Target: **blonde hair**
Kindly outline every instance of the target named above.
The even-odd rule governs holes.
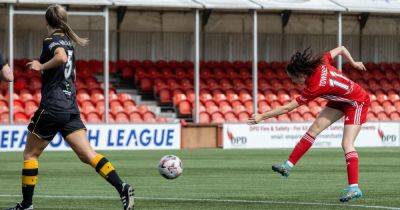
[[[69,25],[67,21],[68,17],[67,10],[66,12],[65,8],[60,5],[56,4],[53,4],[48,7],[46,11],[45,17],[48,24],[50,26],[53,28],[58,28],[62,30],[72,41],[82,46],[84,46],[88,44],[89,40],[86,38],[82,38],[77,35],[72,29]]]

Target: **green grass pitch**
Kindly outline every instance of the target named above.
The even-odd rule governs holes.
[[[288,179],[279,176],[271,171],[271,164],[281,162],[287,158],[290,150],[225,150],[217,149],[170,151],[102,151],[111,161],[117,169],[122,178],[136,187],[136,209],[184,210],[199,209],[312,209],[395,209],[400,207],[400,148],[363,148],[358,150],[360,157],[360,184],[364,194],[364,198],[344,205],[337,201],[341,192],[346,186],[347,182],[345,162],[341,149],[313,149],[299,162]],[[82,164],[72,152],[45,152],[40,159],[39,180],[34,201],[35,209],[79,209],[83,210],[96,209],[110,210],[122,209],[117,193],[89,166]],[[20,177],[22,153],[0,153],[0,208],[10,207],[20,200]],[[158,175],[157,164],[160,158],[167,154],[176,154],[183,160],[184,170],[182,176],[175,180],[167,180]]]

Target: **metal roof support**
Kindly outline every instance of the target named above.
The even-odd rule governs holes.
[[[258,98],[257,100],[258,92],[258,21],[257,10],[253,10],[253,67],[252,71],[253,85],[253,114],[257,114],[258,112]]]
[[[194,64],[195,72],[194,84],[195,88],[195,110],[194,122],[199,124],[200,120],[200,100],[199,102],[200,96],[200,18],[199,9],[195,9],[195,33],[194,31],[195,42],[194,50],[195,50],[194,54],[195,60]]]
[[[9,32],[8,36],[9,42],[9,64],[11,69],[14,70],[14,44],[13,40],[14,34],[14,7],[11,3],[8,8],[9,10],[9,24],[8,22]],[[14,83],[13,81],[9,83],[9,120],[10,124],[13,124],[14,123],[14,119],[13,115],[14,111],[14,102],[13,104],[14,98]]]
[[[104,88],[105,108],[105,122],[108,123],[109,121],[109,8],[105,7],[103,11],[104,23],[104,58],[103,62],[104,68]]]
[[[338,28],[337,39],[337,43],[338,47],[342,46],[343,45],[342,42],[342,36],[343,38],[342,29],[342,12],[338,12],[337,14]],[[339,54],[337,62],[337,66],[340,71],[342,70],[342,56],[340,55]]]

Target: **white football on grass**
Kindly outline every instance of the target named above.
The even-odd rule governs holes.
[[[162,157],[159,163],[158,168],[159,172],[164,178],[169,179],[174,179],[178,177],[183,171],[183,166],[181,161],[180,158],[174,155],[167,155],[163,157]]]

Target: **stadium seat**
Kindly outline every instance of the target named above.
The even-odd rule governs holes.
[[[240,122],[246,122],[250,117],[250,115],[246,112],[241,112],[237,114],[238,118]]]
[[[216,112],[211,115],[211,119],[213,123],[224,123],[225,121],[223,116],[220,112]]]
[[[191,107],[190,102],[185,100],[186,101],[183,101],[179,102],[178,108],[179,110],[179,115],[184,116],[186,116],[191,115],[192,111]]]
[[[115,116],[115,122],[120,123],[129,123],[130,121],[128,117],[125,113],[119,112],[121,113],[117,113]]]
[[[137,123],[143,122],[143,120],[141,114],[138,112],[132,112],[129,116],[129,118],[130,122]]]
[[[210,115],[209,114],[205,112],[201,112],[200,114],[200,118],[199,122],[202,123],[210,123],[211,119]]]
[[[26,116],[26,114],[22,112],[16,112],[14,115],[14,122],[17,124],[27,124],[29,120],[28,116]]]
[[[92,112],[86,115],[86,119],[88,123],[101,123],[103,122],[99,115],[96,113]]]
[[[228,112],[224,114],[225,120],[227,122],[238,122],[238,120],[234,113],[232,112]]]
[[[147,111],[149,112],[144,113],[143,116],[143,120],[146,122],[151,123],[155,123],[156,121],[156,119],[154,113]]]
[[[252,63],[247,61],[201,61],[200,120],[205,123],[210,122],[234,122],[241,121],[253,112],[252,93]],[[194,109],[195,96],[193,86],[194,69],[192,61],[168,61],[162,60],[156,61],[121,60],[109,63],[110,71],[118,74],[123,80],[132,81],[136,84],[140,94],[154,95],[161,106],[173,106],[180,117],[190,117]],[[398,120],[400,105],[400,80],[398,72],[400,65],[393,63],[367,63],[369,71],[365,72],[353,71],[347,63],[343,67],[345,74],[370,92],[371,104],[367,119],[380,120]],[[301,88],[291,82],[284,69],[285,62],[270,62],[260,61],[258,65],[259,69],[258,91],[257,95],[259,113],[267,111],[282,105],[299,96]],[[98,60],[84,61],[79,59],[76,63],[77,73],[77,100],[82,112],[82,117],[90,123],[100,122],[104,115],[104,91],[95,74],[102,73],[104,64]],[[15,81],[14,107],[15,111],[14,117],[20,117],[22,122],[31,117],[39,105],[41,97],[41,78],[37,72],[25,71],[25,64],[28,60],[16,60],[14,69]],[[109,93],[111,120],[118,123],[135,122],[164,122],[165,118],[157,118],[146,105],[137,106],[131,95],[122,92],[116,93],[114,87]],[[318,99],[298,108],[294,112],[277,118],[269,119],[269,122],[280,121],[290,121],[297,122],[313,120],[326,104],[326,100]],[[0,111],[1,121],[7,122],[6,115],[9,110],[8,103],[7,84],[0,83]],[[146,120],[143,119],[146,114]]]

